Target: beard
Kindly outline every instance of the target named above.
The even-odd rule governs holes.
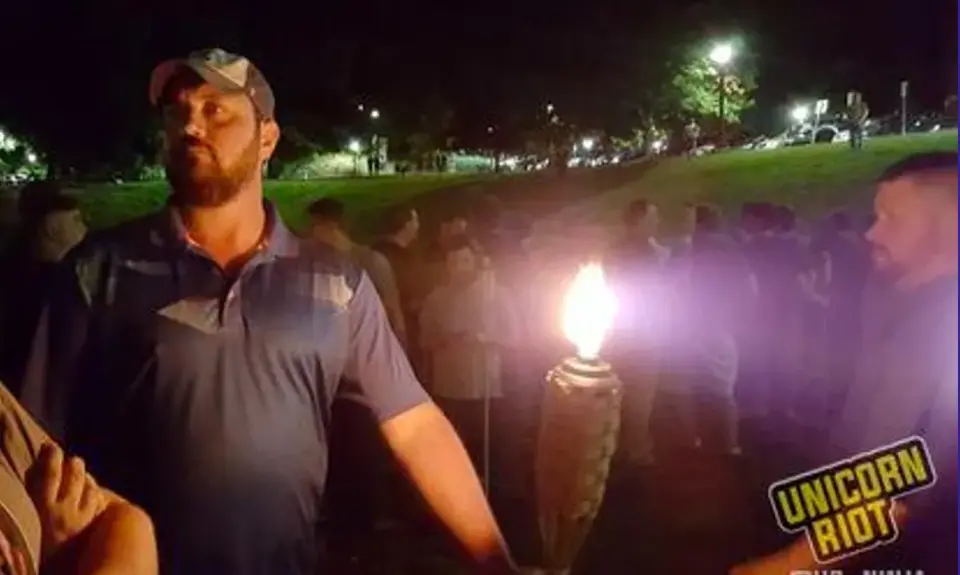
[[[228,202],[238,195],[244,184],[251,180],[260,168],[259,155],[259,129],[236,160],[229,165],[225,165],[212,147],[195,139],[185,138],[181,140],[169,151],[165,165],[166,178],[172,189],[172,201],[177,205],[184,207],[218,207]]]

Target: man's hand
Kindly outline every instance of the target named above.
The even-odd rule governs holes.
[[[62,544],[85,530],[106,507],[105,497],[91,476],[87,474],[83,461],[76,457],[65,457],[63,451],[51,444],[44,444],[36,462],[27,472],[26,481],[27,490],[38,511],[43,534],[42,554],[45,558],[58,550]]]

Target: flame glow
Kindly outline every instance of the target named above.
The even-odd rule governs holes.
[[[582,359],[596,359],[598,355],[604,339],[612,324],[616,313],[617,305],[615,294],[606,283],[602,268],[599,264],[591,263],[580,268],[565,297],[562,324],[564,335],[577,349],[577,355]]]

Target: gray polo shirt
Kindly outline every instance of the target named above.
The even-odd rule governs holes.
[[[23,402],[50,430],[86,460],[101,481],[144,508],[155,518],[163,573],[311,574],[318,572],[317,520],[326,477],[330,408],[342,378],[355,382],[381,422],[428,401],[391,329],[371,281],[357,266],[328,248],[307,245],[291,235],[268,203],[268,232],[265,243],[235,279],[226,277],[211,259],[188,241],[176,211],[169,209],[88,237],[64,262],[55,292],[44,314],[23,388]]]
[[[957,458],[958,344],[957,277],[947,277],[927,284],[909,293],[894,293],[888,290],[870,291],[865,299],[864,340],[857,377],[850,389],[838,418],[834,419],[829,441],[833,460],[849,457],[917,434],[926,440],[937,475],[937,482],[931,490],[907,496],[904,500],[909,517],[897,543],[863,557],[866,564],[884,568],[921,569],[928,573],[957,573]]]

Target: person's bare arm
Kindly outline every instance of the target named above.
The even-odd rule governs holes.
[[[158,559],[152,523],[144,512],[108,490],[101,488],[86,471],[83,461],[75,457],[65,457],[62,451],[52,443],[44,444],[36,461],[27,473],[26,480],[28,492],[36,507],[40,518],[43,537],[41,566],[44,573],[67,573],[85,575],[155,575],[158,571]]]
[[[510,572],[512,564],[497,525],[486,501],[476,473],[464,448],[449,422],[432,402],[417,380],[406,357],[389,327],[381,304],[368,278],[362,277],[349,308],[351,332],[348,360],[343,373],[344,378],[358,383],[380,423],[380,428],[392,452],[402,465],[433,511],[476,561],[489,573]]]
[[[485,497],[481,484],[464,447],[450,423],[434,403],[424,403],[383,423],[381,429],[388,445],[431,509],[477,562],[491,568],[491,572],[510,572],[512,564],[502,535]]]
[[[47,434],[4,387],[0,384],[0,454],[6,467],[20,479],[39,516],[42,535],[43,572],[94,575],[126,574],[133,575],[152,575],[157,573],[157,552],[152,523],[144,512],[108,490],[98,486],[78,458],[66,458]]]

